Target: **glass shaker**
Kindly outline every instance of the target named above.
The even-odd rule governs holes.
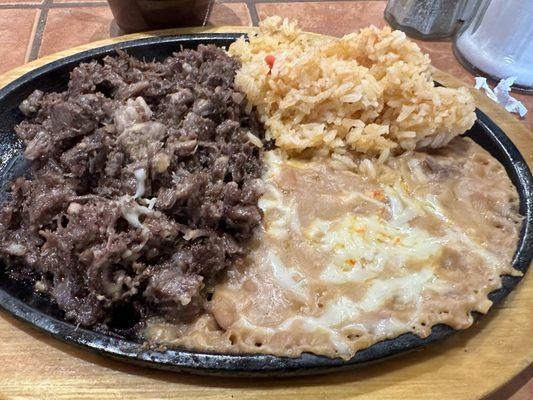
[[[516,77],[513,89],[533,94],[533,0],[484,0],[469,23],[461,29],[454,42],[454,52],[457,58],[467,69],[496,81],[513,76]]]
[[[385,18],[392,27],[403,31],[409,36],[425,40],[437,40],[452,37],[461,25],[461,22],[467,19],[472,12],[477,6],[479,0],[389,0],[385,10]]]

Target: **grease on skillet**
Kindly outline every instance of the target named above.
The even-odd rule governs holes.
[[[61,93],[34,92],[19,107],[28,118],[14,129],[25,144],[25,157],[32,162],[28,177],[18,177],[12,184],[12,200],[2,208],[0,216],[0,253],[14,278],[33,280],[36,290],[49,294],[69,319],[80,325],[124,335],[134,334],[149,316],[163,316],[166,320],[187,322],[202,313],[206,297],[225,269],[246,254],[246,242],[262,218],[257,204],[260,193],[259,178],[262,172],[261,150],[263,133],[252,108],[233,84],[239,63],[214,46],[199,46],[197,50],[184,50],[160,62],[144,62],[119,51],[117,56],[82,64],[72,71],[67,90]]]

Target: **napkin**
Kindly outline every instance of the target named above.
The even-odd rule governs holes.
[[[509,112],[518,114],[522,119],[528,111],[524,104],[510,95],[511,87],[516,79],[516,77],[512,76],[501,80],[493,90],[489,86],[485,77],[475,77],[475,88],[479,90],[483,89],[486,95],[492,100],[502,105]]]

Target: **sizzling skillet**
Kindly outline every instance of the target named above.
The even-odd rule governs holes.
[[[209,374],[246,375],[303,375],[345,369],[394,356],[426,345],[449,335],[456,331],[444,325],[435,325],[430,336],[422,339],[410,333],[379,343],[359,352],[349,361],[305,354],[297,358],[288,358],[263,355],[238,355],[210,354],[179,350],[153,351],[141,350],[139,343],[78,328],[63,319],[61,311],[46,299],[34,293],[31,287],[8,279],[4,272],[4,267],[0,264],[0,306],[13,315],[41,329],[66,342],[85,347],[115,358],[152,367]],[[13,177],[23,174],[27,166],[22,156],[22,147],[13,133],[13,126],[22,120],[22,115],[18,110],[18,104],[34,90],[53,91],[64,90],[70,71],[80,62],[102,58],[120,47],[136,57],[162,59],[181,47],[193,48],[202,43],[211,43],[221,46],[227,46],[241,34],[192,34],[194,35],[165,36],[136,40],[86,51],[43,66],[23,76],[0,90],[0,202],[5,200],[9,183]],[[504,165],[520,196],[520,213],[525,216],[513,265],[517,269],[526,272],[531,260],[533,249],[533,179],[525,161],[516,148],[499,127],[482,112],[477,110],[478,121],[467,134],[486,149]],[[518,284],[520,278],[505,276],[503,280],[503,286],[488,297],[498,303]]]

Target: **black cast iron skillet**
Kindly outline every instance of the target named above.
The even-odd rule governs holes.
[[[431,335],[424,339],[408,332],[394,339],[383,341],[358,352],[351,360],[333,359],[306,353],[296,359],[266,355],[244,355],[211,354],[177,349],[161,351],[142,350],[139,343],[110,336],[77,327],[63,319],[63,313],[46,298],[34,293],[31,286],[8,278],[5,273],[4,266],[0,264],[0,307],[12,315],[29,323],[63,341],[125,361],[157,368],[206,374],[251,376],[302,375],[342,370],[383,359],[421,347],[450,335],[456,330],[442,324],[434,326]],[[30,72],[0,90],[0,203],[6,200],[9,183],[14,177],[24,174],[27,166],[22,156],[22,146],[13,132],[13,127],[24,118],[17,106],[35,89],[46,91],[61,91],[65,89],[70,71],[81,62],[102,58],[120,48],[139,58],[162,59],[181,48],[194,48],[198,45],[210,43],[220,46],[229,46],[240,34],[199,34],[156,37],[131,41],[90,50],[53,62]],[[517,149],[501,130],[482,111],[476,110],[478,119],[472,129],[465,133],[486,149],[504,165],[520,196],[520,211],[524,218],[518,246],[513,259],[513,267],[525,273],[531,261],[533,250],[533,180],[527,165]],[[492,301],[499,302],[518,284],[520,277],[503,276],[503,287],[488,296]]]

